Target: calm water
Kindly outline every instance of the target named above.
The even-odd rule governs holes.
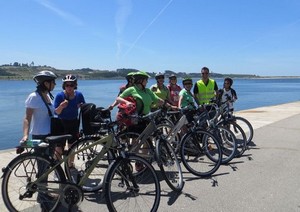
[[[237,92],[239,98],[235,105],[236,110],[242,110],[291,102],[300,100],[300,79],[235,79],[233,87]],[[33,81],[4,81],[0,80],[0,94],[1,98],[0,111],[1,116],[0,123],[1,128],[0,129],[0,149],[6,149],[15,147],[22,136],[22,121],[25,113],[24,102],[29,93],[35,90],[35,85]],[[114,100],[118,92],[118,88],[125,82],[121,80],[88,80],[88,81],[79,81],[79,89],[84,95],[87,102],[95,103],[97,106],[106,107],[110,105]],[[57,82],[57,86],[53,92],[54,95],[61,90],[61,84]],[[219,87],[222,87],[223,80],[217,80]],[[148,85],[155,84],[153,79],[149,81]]]

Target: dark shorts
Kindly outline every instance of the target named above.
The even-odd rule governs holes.
[[[66,134],[70,134],[72,135],[72,139],[69,140],[68,143],[71,144],[75,142],[78,138],[79,134],[79,123],[78,119],[68,120],[66,120],[62,119],[62,121],[64,128],[64,133]]]

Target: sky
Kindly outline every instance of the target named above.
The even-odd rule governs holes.
[[[300,76],[300,0],[294,0],[0,0],[0,65],[10,64],[15,62],[51,66],[58,69],[75,69],[88,68],[100,70],[114,70],[122,68],[132,68],[149,72],[162,72],[166,70],[191,73],[199,72],[204,65],[212,72],[226,74],[253,74],[263,76]]]

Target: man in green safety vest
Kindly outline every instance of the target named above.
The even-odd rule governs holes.
[[[195,100],[198,105],[201,105],[209,103],[211,99],[215,97],[218,91],[218,87],[216,81],[212,79],[209,78],[209,70],[207,67],[203,67],[201,70],[201,72],[202,78],[198,81],[195,83],[193,91]]]

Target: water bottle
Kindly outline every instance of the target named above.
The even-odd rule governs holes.
[[[35,147],[39,145],[37,144],[41,143],[41,140],[39,139],[29,139],[31,140],[27,140],[26,145],[26,146],[31,147]]]

